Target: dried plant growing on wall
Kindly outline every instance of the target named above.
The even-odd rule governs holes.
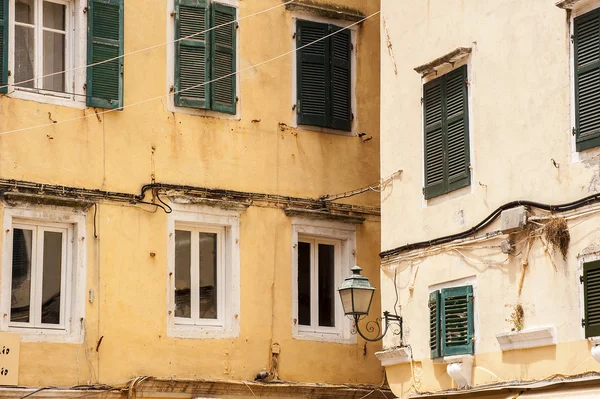
[[[513,331],[521,331],[523,328],[524,311],[522,305],[518,303],[518,304],[514,305],[513,309],[513,313],[511,313],[510,318],[510,319],[505,320],[512,323],[514,327],[510,330]]]
[[[565,261],[567,256],[570,242],[570,234],[566,220],[563,218],[552,218],[545,224],[544,229],[544,234],[547,241],[555,250],[558,249],[562,255]]]

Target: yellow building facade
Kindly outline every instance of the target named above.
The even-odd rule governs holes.
[[[373,353],[381,348],[353,334],[351,322],[344,317],[336,289],[356,263],[375,284],[379,279],[380,222],[378,193],[330,197],[377,183],[379,158],[379,0],[282,1],[278,0],[189,0],[157,1],[5,0],[4,5],[4,95],[0,97],[0,184],[3,195],[1,296],[3,340],[18,336],[19,354],[7,384],[22,388],[0,388],[1,397],[20,397],[41,388],[33,397],[79,397],[83,394],[150,397],[331,397],[392,396],[382,386],[383,370]],[[378,295],[370,314],[380,314]],[[252,381],[262,371],[263,381]]]
[[[383,179],[400,169],[404,172],[382,194],[382,310],[398,310],[404,321],[403,339],[386,337],[383,351],[378,354],[396,397],[590,398],[599,396],[599,375],[595,276],[598,257],[598,151],[597,134],[598,124],[599,2],[594,0],[484,1],[442,1],[402,2],[383,0],[382,5],[382,131],[381,172]]]

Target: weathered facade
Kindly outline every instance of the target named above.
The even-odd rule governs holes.
[[[382,310],[393,311],[395,304],[404,321],[403,341],[391,335],[384,340],[384,350],[379,354],[392,390],[399,397],[597,397],[600,387],[597,320],[598,215],[599,127],[600,2],[593,0],[486,1],[438,0],[407,2],[386,0],[382,2],[381,56],[381,177],[403,170],[382,194]]]
[[[2,194],[1,331],[19,334],[18,388],[0,388],[1,397],[19,397],[48,386],[34,397],[81,397],[81,389],[111,390],[104,397],[136,394],[140,397],[362,397],[382,397],[382,368],[373,353],[381,348],[352,334],[350,321],[343,316],[335,289],[353,265],[360,264],[372,281],[377,281],[380,243],[379,196],[373,192],[335,202],[318,198],[370,185],[379,179],[379,1],[183,0],[158,1],[4,0],[4,95],[0,97],[0,190]],[[251,382],[261,370],[265,373],[267,382]],[[311,98],[316,100],[316,113],[310,113]],[[372,314],[380,313],[377,299]]]

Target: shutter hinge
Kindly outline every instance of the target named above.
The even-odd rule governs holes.
[[[170,13],[171,18],[172,17],[176,17],[174,16],[176,15],[174,11]]]
[[[236,30],[239,29],[239,23],[236,22],[235,27]]]
[[[292,110],[295,111],[297,107],[297,105],[295,104],[292,105]]]
[[[425,195],[425,187],[422,187],[422,194]]]
[[[236,96],[235,101],[237,104],[239,101],[239,97]]]
[[[297,35],[295,31],[292,35],[292,38],[295,39],[296,39]]]
[[[584,283],[584,277],[582,274],[579,279],[580,281],[580,283]]]
[[[87,84],[84,84],[83,86],[83,90],[86,91],[87,89]]]
[[[586,326],[586,322],[584,318],[582,318],[581,321],[581,326],[584,327]]]
[[[353,113],[351,113],[351,119],[353,122],[354,118],[355,118]]]
[[[475,297],[473,296],[470,297],[471,302],[474,302]]]
[[[576,128],[574,126],[572,129],[572,135],[575,136],[577,132]]]
[[[350,48],[352,52],[354,49],[354,44],[352,43],[350,43]]]
[[[424,98],[422,96],[420,100],[421,104],[422,106],[424,102]]]
[[[83,13],[86,14],[88,11],[88,7],[84,7],[83,9]]]
[[[573,44],[574,40],[574,35],[573,34],[571,35],[570,36],[571,41]]]

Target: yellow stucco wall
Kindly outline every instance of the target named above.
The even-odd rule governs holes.
[[[240,74],[240,120],[194,116],[168,112],[165,98],[96,117],[92,108],[84,110],[0,97],[0,177],[137,194],[154,177],[157,182],[315,198],[323,194],[344,192],[378,181],[379,111],[379,20],[377,16],[363,23],[357,30],[356,103],[357,130],[374,138],[365,142],[355,135],[326,134],[299,129],[279,129],[279,123],[291,124],[292,56],[288,56]],[[28,386],[67,385],[91,382],[116,383],[141,375],[237,379],[251,379],[259,371],[267,369],[272,341],[280,343],[279,377],[289,381],[380,384],[383,370],[373,353],[381,347],[358,339],[355,345],[292,340],[291,311],[291,220],[280,210],[253,206],[242,212],[240,221],[241,281],[240,336],[233,339],[179,339],[167,337],[166,307],[167,217],[161,210],[154,213],[126,205],[103,202],[98,206],[97,221],[98,240],[93,237],[93,209],[87,213],[87,290],[95,290],[94,303],[85,302],[85,345],[73,344],[24,342],[21,346],[19,384]],[[241,70],[293,49],[292,14],[281,8],[240,22],[239,63]],[[167,94],[166,46],[125,57],[124,105]],[[167,41],[167,2],[127,0],[125,7],[125,53]],[[378,280],[379,218],[371,218],[357,228],[357,260],[373,283]],[[281,4],[279,0],[239,1],[239,17]],[[379,0],[330,0],[371,14],[379,9]],[[373,192],[350,200],[353,204],[379,206],[379,195]],[[49,115],[59,123],[51,127],[3,134],[7,131],[49,123]],[[86,115],[93,117],[71,122],[61,121]],[[371,314],[379,314],[378,298]],[[96,347],[99,337],[104,337],[97,352]]]
[[[570,65],[570,14],[556,6],[554,0],[534,0],[528,1],[430,0],[419,2],[383,0],[382,17],[387,25],[397,67],[396,75],[382,32],[382,66],[381,173],[384,178],[400,168],[404,172],[382,196],[382,249],[386,250],[467,230],[481,221],[500,205],[520,199],[555,205],[570,202],[598,192],[598,148],[576,153],[571,132],[573,113]],[[429,350],[429,320],[428,295],[434,286],[470,277],[475,287],[475,355],[472,378],[473,385],[522,380],[540,380],[556,374],[575,375],[590,371],[600,371],[600,365],[592,359],[581,323],[582,313],[580,276],[583,262],[597,257],[599,237],[597,231],[598,219],[595,215],[569,220],[571,244],[566,262],[558,253],[553,257],[557,270],[538,239],[532,248],[522,294],[518,295],[525,234],[516,234],[517,250],[513,257],[502,254],[498,245],[506,236],[474,244],[478,249],[463,248],[404,262],[394,261],[389,267],[397,270],[400,305],[405,325],[405,344],[412,346],[415,363],[412,371],[409,363],[387,367],[387,375],[395,394],[404,398],[411,390],[430,391],[450,389],[456,386],[446,372],[446,365],[432,363]],[[468,68],[471,186],[427,201],[423,197],[423,153],[422,78],[414,69],[459,47],[469,47],[473,50],[465,62]],[[513,325],[508,320],[517,302],[524,307],[524,329],[551,326],[557,329],[557,345],[540,348],[502,352],[495,334],[511,331]],[[392,309],[395,299],[392,270],[382,273],[384,310]],[[491,233],[501,227],[497,220],[479,234]],[[600,6],[599,0],[581,1],[587,8]],[[395,346],[397,341],[386,339],[383,347]],[[534,208],[533,213],[545,214]]]

